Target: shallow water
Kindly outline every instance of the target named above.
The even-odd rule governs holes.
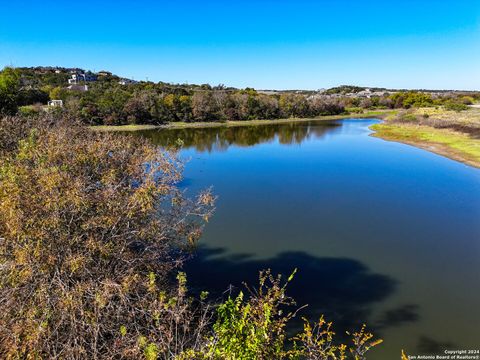
[[[189,159],[182,186],[193,192],[211,185],[218,198],[216,213],[206,228],[197,256],[188,266],[190,283],[200,287],[222,291],[231,283],[240,287],[243,280],[254,282],[259,269],[268,268],[287,274],[297,267],[299,271],[289,290],[300,304],[310,304],[301,314],[313,318],[323,314],[334,323],[339,334],[364,322],[386,341],[368,357],[375,360],[397,359],[402,348],[411,354],[426,353],[442,353],[445,348],[463,349],[480,347],[480,171],[449,159],[406,145],[371,137],[368,127],[378,121],[352,119],[332,122],[313,122],[249,127],[145,131],[141,133],[162,145],[173,144],[179,137],[184,143],[182,158]]]

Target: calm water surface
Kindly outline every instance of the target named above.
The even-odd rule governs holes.
[[[324,314],[336,323],[337,332],[341,333],[364,322],[386,341],[368,359],[398,359],[401,347],[411,353],[440,353],[446,348],[480,348],[480,170],[416,148],[371,137],[368,127],[377,120],[352,120],[248,127],[149,131],[141,133],[162,145],[172,144],[179,138],[184,141],[183,158],[188,159],[183,186],[193,192],[211,185],[218,198],[216,214],[206,228],[197,257],[189,264],[189,279],[195,286],[222,291],[232,284],[240,286],[243,279],[254,283],[259,269],[268,268],[285,274],[298,267],[298,272],[289,292],[302,304],[309,304],[302,315],[314,317]]]

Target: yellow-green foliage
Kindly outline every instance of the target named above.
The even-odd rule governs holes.
[[[285,327],[292,314],[283,315],[281,307],[292,304],[292,300],[287,297],[285,293],[287,283],[281,285],[281,277],[274,278],[270,272],[260,274],[260,286],[257,293],[245,301],[243,291],[235,298],[231,297],[217,308],[217,320],[213,327],[215,334],[215,338],[212,342],[212,352],[218,357],[230,359],[280,358],[284,355]]]
[[[396,107],[410,108],[411,107],[420,107],[429,106],[433,105],[433,100],[430,94],[421,92],[413,91],[409,91],[407,92],[398,92],[390,96],[391,100],[395,103]]]
[[[286,326],[296,313],[287,311],[294,303],[293,299],[289,298],[286,293],[287,284],[293,279],[293,273],[284,283],[281,276],[273,277],[269,271],[264,271],[260,273],[258,290],[254,291],[249,290],[248,296],[241,292],[235,297],[230,297],[218,306],[216,312],[216,320],[213,326],[213,333],[198,350],[189,349],[178,356],[176,360],[193,359],[214,359],[237,360],[264,359],[312,359],[325,360],[334,359],[343,360],[348,359],[361,360],[366,359],[366,352],[383,341],[373,339],[373,335],[365,331],[365,325],[359,331],[352,334],[352,344],[348,346],[340,343],[336,345],[332,328],[332,323],[328,323],[321,317],[318,323],[311,324],[306,318],[303,331],[288,339],[286,335]]]

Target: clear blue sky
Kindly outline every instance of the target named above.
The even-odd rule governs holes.
[[[0,23],[0,65],[28,66],[55,65],[96,70],[106,69],[123,76],[156,81],[220,84],[241,87],[288,89],[302,88],[314,89],[344,84],[401,88],[480,89],[480,0],[438,0],[356,1],[344,0],[192,1],[188,0],[170,1],[61,1],[6,1],[2,2],[2,19]]]

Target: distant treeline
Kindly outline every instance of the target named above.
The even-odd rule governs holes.
[[[288,118],[293,117],[304,118],[325,115],[333,115],[373,108],[402,108],[441,105],[448,101],[463,104],[469,104],[480,98],[480,93],[447,93],[437,98],[426,92],[399,92],[389,95],[366,97],[332,97],[328,94],[338,94],[339,87],[331,89],[324,94],[304,94],[284,92],[273,94],[264,94],[250,88],[243,89],[227,88],[222,85],[213,87],[207,84],[202,85],[176,84],[145,82],[122,82],[120,77],[104,71],[95,74],[81,69],[71,69],[48,67],[35,68],[5,68],[0,74],[0,112],[6,114],[14,114],[19,110],[27,114],[33,114],[43,110],[48,101],[55,99],[63,101],[63,107],[56,111],[62,111],[88,124],[118,125],[123,124],[157,124],[182,121],[189,122]],[[72,86],[68,86],[68,80],[72,73],[81,73],[86,78],[94,75],[95,81],[82,81],[82,77]],[[357,92],[364,88],[349,86],[343,86],[342,91]]]
[[[388,109],[405,109],[422,107],[445,106],[453,110],[463,110],[467,109],[467,105],[471,105],[480,99],[480,92],[471,92],[467,93],[455,92],[446,93],[441,95],[433,95],[427,92],[413,91],[400,91],[392,94],[388,94],[381,96],[373,96],[369,98],[353,97],[346,97],[341,100],[344,106],[348,108],[357,107],[363,109],[381,108]]]
[[[221,89],[213,89],[189,91],[181,88],[166,87],[162,84],[141,83],[132,85],[124,86],[113,83],[107,84],[96,84],[87,92],[72,94],[64,91],[59,97],[64,101],[66,111],[74,113],[86,122],[97,124],[134,124],[138,123],[155,124],[180,121],[190,122],[287,118],[292,117],[310,117],[322,115],[339,114],[344,112],[344,106],[338,101],[326,101],[318,99],[310,100],[303,96],[290,94],[275,96],[260,94],[251,89],[234,91],[229,91]]]

